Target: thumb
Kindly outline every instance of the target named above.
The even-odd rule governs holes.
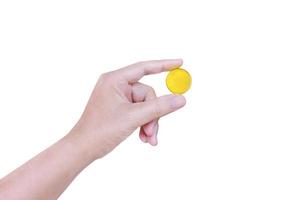
[[[135,121],[137,126],[140,126],[145,124],[153,120],[161,117],[177,110],[185,105],[186,101],[183,95],[166,95],[147,101],[133,104],[132,115],[132,116]]]

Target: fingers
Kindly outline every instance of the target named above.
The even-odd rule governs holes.
[[[153,146],[156,146],[158,143],[157,137],[159,125],[160,124],[156,123],[153,129],[153,134],[150,136],[148,136],[147,140],[149,143],[150,144]]]
[[[140,62],[136,63],[114,71],[114,73],[119,75],[119,77],[123,77],[124,78],[130,83],[132,83],[136,82],[140,79],[145,75],[154,74],[162,72],[171,70],[179,67],[183,64],[183,60],[181,59],[170,59],[166,60],[156,60]]]
[[[139,132],[139,136],[142,142],[143,141],[144,143],[148,143],[147,142],[153,146],[156,146],[158,143],[157,137],[159,125],[157,122],[153,127],[152,135],[150,136],[148,136],[145,132],[144,127],[141,127]]]
[[[157,98],[156,97],[156,95],[154,89],[151,87],[142,83],[137,82],[132,84],[132,99],[134,103],[141,102],[153,99]]]
[[[139,102],[148,101],[156,98],[156,96],[155,92],[153,88],[147,85],[137,82],[132,85],[132,99],[134,103]],[[152,145],[156,145],[157,143],[158,122],[158,119],[155,119],[151,121],[150,122],[143,125],[141,127],[139,135],[141,140],[144,142],[148,142]]]
[[[141,127],[144,129],[145,133],[148,137],[152,136],[155,132],[155,126],[157,125],[158,121],[158,119],[155,119],[153,120],[148,123],[147,123]]]
[[[147,137],[142,127],[141,127],[139,132],[139,136],[142,142],[146,143],[147,141]]]
[[[184,97],[181,95],[164,95],[166,96],[162,96],[155,99],[144,102],[132,104],[131,114],[136,124],[134,125],[138,126],[141,126],[153,120],[161,117],[175,111],[184,106],[186,102]]]

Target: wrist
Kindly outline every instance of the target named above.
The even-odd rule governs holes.
[[[77,130],[76,128],[73,128],[62,140],[67,144],[74,152],[78,156],[88,164],[89,164],[96,160],[97,158],[97,156],[92,147],[94,146],[89,142],[89,140],[86,136],[81,130]]]

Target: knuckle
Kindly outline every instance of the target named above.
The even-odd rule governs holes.
[[[153,87],[149,86],[148,91],[148,93],[154,96],[156,96],[156,93]]]
[[[100,80],[98,81],[104,83],[111,82],[113,77],[112,75],[112,72],[107,72],[102,74],[101,74],[98,80]]]
[[[167,65],[164,63],[162,63],[159,69],[161,71],[165,71],[167,69]]]
[[[159,118],[160,117],[162,113],[161,108],[158,102],[154,102],[152,110],[153,114],[155,118]]]
[[[123,121],[127,122],[126,123],[125,127],[127,128],[124,128],[130,132],[134,131],[139,125],[140,124],[137,124],[139,120],[137,120],[137,114],[133,112],[127,111],[126,111],[124,115],[123,113],[122,119],[123,117]]]
[[[148,87],[149,91],[153,93],[155,93],[155,91],[153,87],[149,86]]]
[[[145,63],[145,61],[140,61],[133,64],[137,65],[144,65]]]

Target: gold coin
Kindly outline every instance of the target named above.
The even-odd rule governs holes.
[[[171,70],[168,74],[166,78],[166,83],[167,87],[172,93],[177,94],[182,94],[186,92],[191,86],[192,79],[190,75],[186,70],[180,68],[176,68],[178,69]]]

